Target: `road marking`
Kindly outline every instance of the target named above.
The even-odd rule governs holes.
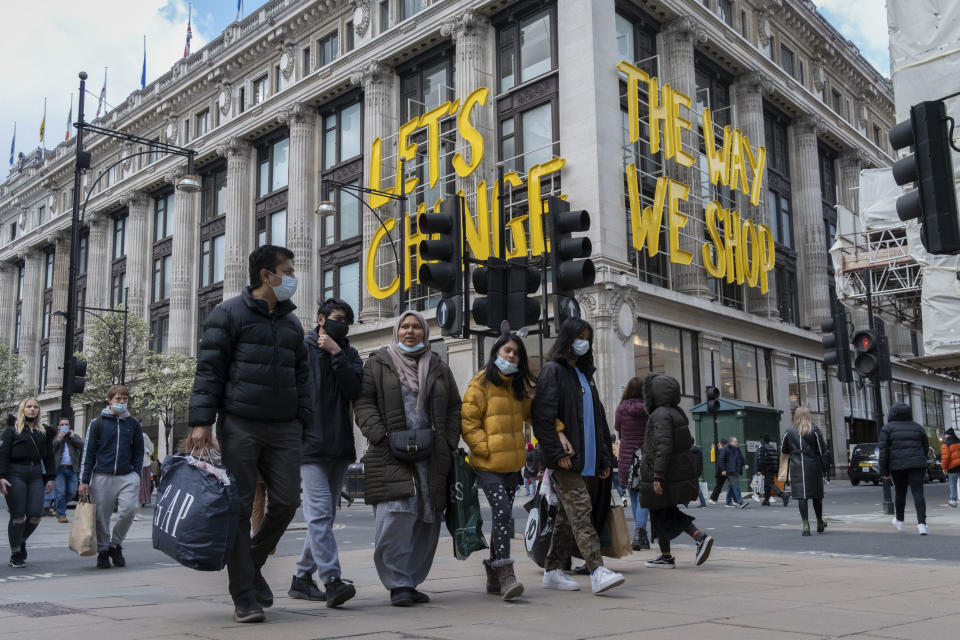
[[[34,573],[36,574],[14,575],[4,577],[0,577],[0,583],[11,581],[21,581],[39,579],[47,579],[57,577],[67,577],[67,574],[47,573]]]

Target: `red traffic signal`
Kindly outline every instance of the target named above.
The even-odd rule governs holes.
[[[854,366],[860,375],[866,377],[872,376],[878,371],[880,363],[879,345],[880,343],[878,331],[871,329],[857,331],[854,335],[853,342],[856,355]]]

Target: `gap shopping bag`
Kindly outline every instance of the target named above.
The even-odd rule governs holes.
[[[81,556],[91,556],[97,554],[96,517],[96,506],[85,498],[81,498],[77,503],[69,535],[69,548]]]
[[[523,505],[529,513],[524,530],[525,547],[528,555],[538,566],[543,567],[549,549],[558,508],[556,497],[551,492],[550,473],[548,469],[544,474],[537,486],[537,490],[533,498]]]
[[[475,474],[466,459],[466,453],[461,449],[452,452],[453,462],[449,480],[445,521],[453,540],[455,557],[459,560],[466,560],[471,553],[488,547],[482,532],[482,520]]]
[[[153,546],[186,567],[204,571],[218,571],[224,568],[232,552],[236,535],[240,510],[239,500],[235,483],[225,468],[186,454],[169,455],[162,463],[162,480],[159,486],[152,532]]]

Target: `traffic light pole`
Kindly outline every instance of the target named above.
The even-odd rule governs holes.
[[[876,424],[877,441],[879,442],[880,438],[880,431],[883,425],[883,409],[882,405],[880,371],[879,373],[879,366],[872,376],[875,418]],[[883,506],[883,512],[888,515],[895,513],[892,497],[891,484],[889,479],[881,478],[882,484]],[[872,295],[872,289],[869,277],[865,279],[867,308],[870,329],[875,329],[876,322],[873,314]]]
[[[713,424],[713,433],[714,463],[718,460],[718,447],[719,443],[718,426],[717,414],[711,411]],[[710,352],[711,360],[711,385],[716,388],[714,360],[715,351],[712,348]]]

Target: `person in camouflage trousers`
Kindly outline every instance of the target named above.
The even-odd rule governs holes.
[[[563,564],[578,548],[590,571],[602,565],[602,558],[599,538],[590,523],[592,515],[592,501],[578,473],[559,470],[553,470],[550,475],[553,490],[563,508],[559,509],[555,521],[555,530],[545,562],[545,570],[560,569]],[[584,523],[590,526],[574,526],[570,523]]]

